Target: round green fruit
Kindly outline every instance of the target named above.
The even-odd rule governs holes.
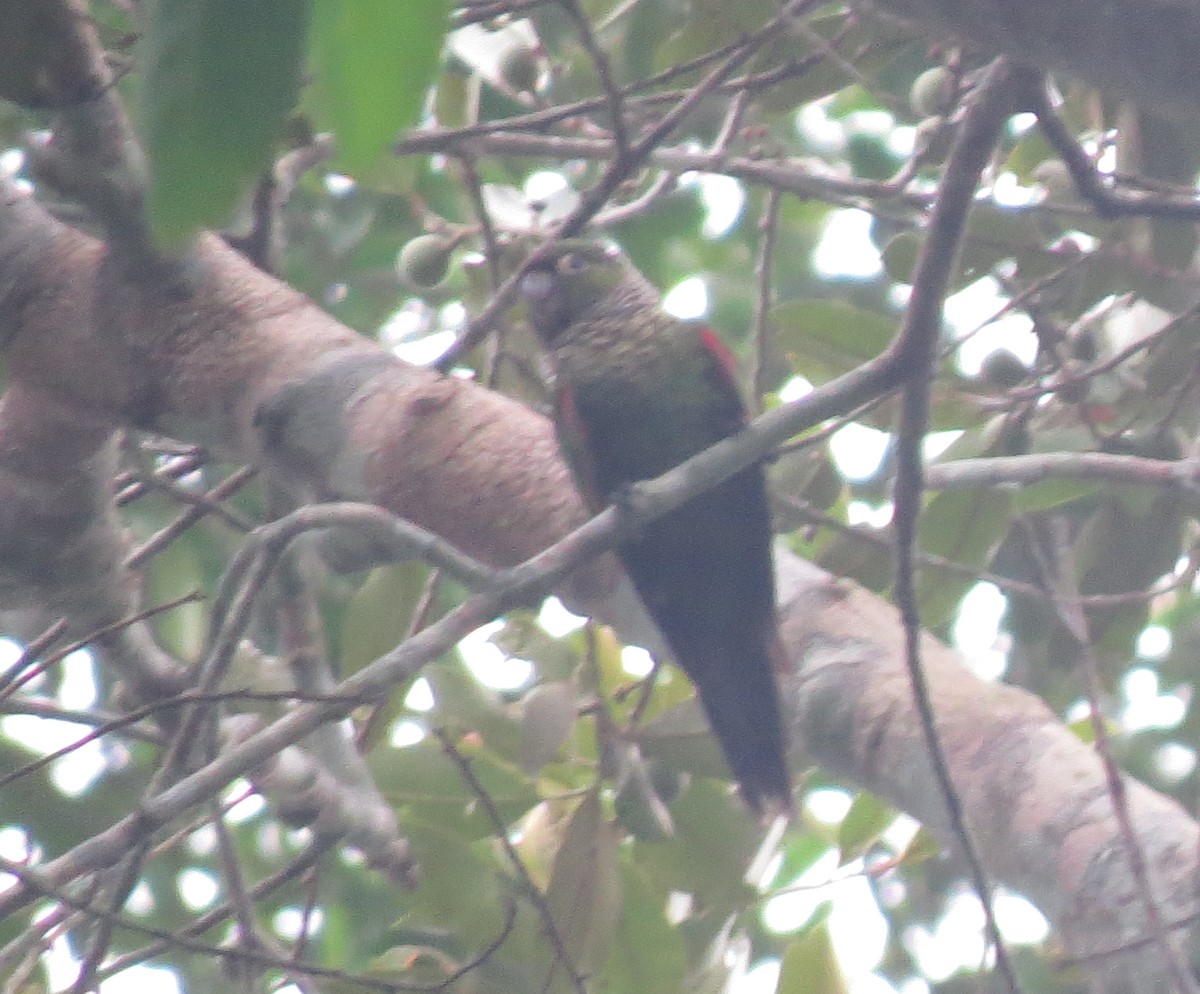
[[[1002,389],[1009,389],[1017,386],[1024,382],[1029,374],[1029,369],[1011,350],[1000,348],[988,354],[981,362],[979,377],[990,386]]]
[[[435,286],[444,279],[448,271],[450,256],[450,246],[442,237],[431,234],[424,234],[412,239],[401,248],[397,258],[396,267],[400,278],[406,283],[415,287],[428,288]]]
[[[527,46],[517,45],[507,50],[500,59],[498,71],[500,78],[517,93],[532,93],[536,92],[541,74],[541,68],[536,52]]]
[[[922,73],[915,79],[910,89],[909,100],[911,106],[922,116],[944,116],[954,107],[956,96],[954,82],[949,72],[943,66],[937,66]]]

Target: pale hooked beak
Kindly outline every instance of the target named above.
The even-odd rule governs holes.
[[[535,301],[543,301],[547,299],[553,294],[555,287],[555,278],[551,273],[535,270],[525,275],[522,279],[520,285],[521,296],[528,300]]]

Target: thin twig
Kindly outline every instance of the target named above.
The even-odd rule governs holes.
[[[1144,851],[1134,826],[1124,780],[1113,756],[1113,743],[1107,727],[1102,705],[1103,690],[1099,674],[1099,665],[1092,650],[1088,620],[1080,604],[1080,593],[1074,573],[1073,558],[1060,528],[1053,530],[1053,556],[1046,556],[1042,540],[1028,543],[1059,618],[1076,646],[1089,710],[1088,716],[1097,754],[1100,760],[1123,848],[1151,937],[1165,961],[1178,994],[1190,994],[1197,989],[1187,978],[1190,971],[1180,956],[1179,949],[1169,941],[1166,923],[1153,893]]]
[[[437,728],[432,731],[441,744],[443,751],[455,766],[462,780],[478,800],[493,827],[493,836],[504,852],[521,882],[528,898],[533,905],[542,923],[543,930],[554,951],[557,961],[561,963],[577,994],[586,994],[585,978],[574,965],[566,947],[566,940],[562,935],[545,898],[531,876],[528,869],[509,837],[509,829],[489,793],[476,776],[469,760],[454,744],[444,729]]]
[[[768,190],[759,224],[761,236],[755,271],[757,288],[752,336],[751,398],[755,411],[762,411],[765,389],[764,377],[766,372],[769,336],[769,315],[773,302],[772,276],[782,195],[777,190]]]
[[[913,282],[913,293],[896,343],[909,359],[908,382],[902,394],[900,421],[897,432],[894,528],[896,537],[895,598],[905,628],[905,654],[914,700],[929,755],[955,838],[960,844],[984,910],[986,933],[995,951],[997,971],[1011,993],[1020,990],[991,906],[991,885],[971,834],[940,738],[921,654],[922,631],[915,583],[917,526],[923,490],[923,442],[929,419],[929,387],[937,351],[943,303],[958,256],[966,219],[976,190],[1014,106],[1012,72],[1003,60],[996,60],[974,97],[949,157]]]

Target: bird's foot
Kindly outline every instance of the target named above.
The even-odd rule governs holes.
[[[628,481],[619,484],[613,489],[608,498],[610,504],[617,509],[623,519],[627,522],[634,522],[630,527],[630,538],[637,538],[644,526],[639,520],[645,509],[640,482],[636,481]]]

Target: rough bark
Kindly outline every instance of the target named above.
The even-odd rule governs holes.
[[[205,275],[188,301],[164,300],[162,288],[113,272],[100,245],[12,201],[0,218],[0,261],[19,242],[23,264],[9,266],[0,312],[8,332],[11,382],[90,418],[90,426],[46,421],[50,434],[29,439],[0,418],[0,501],[5,542],[35,536],[40,519],[23,511],[42,494],[37,465],[86,466],[112,424],[133,423],[211,445],[229,457],[282,468],[293,481],[325,497],[371,500],[444,535],[485,561],[508,565],[548,545],[584,518],[544,419],[520,404],[473,385],[407,366],[340,326],[300,295],[259,272],[214,239],[203,247]],[[996,880],[1031,896],[1058,927],[1074,957],[1090,957],[1146,937],[1145,915],[1133,884],[1100,762],[1034,695],[976,680],[946,648],[929,640],[926,660],[950,766],[978,843]],[[940,832],[946,815],[911,705],[898,618],[886,602],[786,555],[779,563],[785,638],[797,670],[785,685],[785,701],[801,764],[809,759],[880,794]],[[1131,782],[1130,801],[1164,919],[1175,922],[1193,914],[1197,826],[1175,803]],[[610,564],[588,570],[571,595],[575,605],[608,619],[635,641],[645,634],[643,618]],[[1162,961],[1152,942],[1096,961],[1101,990],[1160,990]],[[111,561],[101,556],[91,577],[76,569],[72,587],[80,601],[54,604],[71,613],[92,602],[86,588],[112,591]],[[74,534],[112,526],[103,500],[76,509]],[[10,413],[21,396],[10,386],[3,412]],[[51,544],[62,523],[50,520],[43,539]],[[3,558],[5,574],[20,560]]]
[[[0,316],[9,385],[0,410],[0,588],[6,612],[66,613],[80,633],[121,616],[132,602],[133,580],[117,566],[121,537],[106,495],[114,432],[127,425],[157,430],[276,471],[304,494],[375,501],[495,565],[515,563],[550,544],[585,518],[542,418],[510,399],[403,364],[330,319],[306,298],[257,271],[214,238],[204,241],[187,295],[150,278],[95,240],[52,222],[30,199],[0,190]],[[1032,694],[976,680],[946,648],[928,641],[926,659],[943,743],[973,833],[995,879],[1032,897],[1053,922],[1073,957],[1084,958],[1097,989],[1115,992],[1169,990],[1164,960],[1137,892],[1100,761]],[[898,620],[887,603],[788,556],[780,561],[785,637],[797,670],[785,683],[785,699],[798,754],[884,796],[937,830],[946,830],[945,812],[912,708]],[[872,9],[1039,67],[1073,74],[1108,91],[1194,117],[1200,109],[1198,6],[1182,2],[947,3],[942,0],[873,0]],[[1130,780],[1128,801],[1163,919],[1180,923],[1196,913],[1197,825],[1176,803]],[[609,620],[633,641],[646,638],[645,622],[610,560],[586,570],[569,595],[577,606]],[[131,680],[170,686],[176,676],[140,641],[129,652]],[[1170,940],[1185,949],[1186,928]]]

